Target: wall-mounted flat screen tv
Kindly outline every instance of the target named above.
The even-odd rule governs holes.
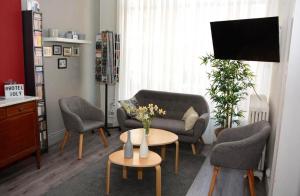
[[[279,41],[279,21],[278,17],[268,17],[264,18],[244,19],[240,20],[218,21],[210,23],[213,43],[214,53],[215,58],[220,59],[245,60],[251,61],[280,62]]]

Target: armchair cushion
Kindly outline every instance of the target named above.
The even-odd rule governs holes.
[[[102,127],[104,127],[104,122],[98,121],[88,120],[84,120],[83,123],[83,130],[80,132],[83,132],[95,129]]]

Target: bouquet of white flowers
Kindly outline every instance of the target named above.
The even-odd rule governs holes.
[[[126,110],[130,113],[135,114],[135,118],[140,121],[141,121],[146,131],[146,135],[150,134],[149,133],[149,130],[152,119],[157,115],[164,116],[162,115],[166,115],[166,111],[156,105],[152,104],[148,104],[148,106],[140,106],[137,108],[126,108]]]

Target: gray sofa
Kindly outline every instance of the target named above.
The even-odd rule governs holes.
[[[186,94],[174,93],[158,91],[145,90],[141,90],[134,96],[137,100],[139,105],[147,105],[150,103],[156,104],[166,110],[167,112],[165,116],[158,118],[154,118],[151,124],[151,128],[158,128],[170,131],[178,135],[179,137],[179,141],[189,143],[192,145],[192,149],[194,154],[196,153],[196,148],[195,144],[201,139],[202,139],[202,135],[206,129],[209,119],[209,108],[207,103],[203,96],[197,95]],[[118,108],[117,113],[118,122],[120,127],[122,131],[126,131],[131,129],[143,127],[141,122],[128,116],[123,108]],[[183,116],[187,109],[192,106],[196,110],[200,117],[196,122],[192,130],[185,131],[184,127],[184,121],[181,120]]]

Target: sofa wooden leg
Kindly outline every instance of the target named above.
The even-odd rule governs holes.
[[[191,144],[192,151],[193,155],[196,155],[197,151],[196,153],[196,145],[195,144]]]
[[[78,159],[81,160],[82,159],[83,145],[83,133],[80,133],[79,140],[79,144],[78,155]]]
[[[208,196],[212,196],[216,182],[217,177],[219,173],[220,168],[219,167],[215,167],[215,165],[213,169],[213,173],[212,177],[209,191]]]
[[[249,184],[250,196],[254,196],[256,195],[255,191],[254,176],[252,168],[251,170],[248,170],[247,172],[248,180]]]

